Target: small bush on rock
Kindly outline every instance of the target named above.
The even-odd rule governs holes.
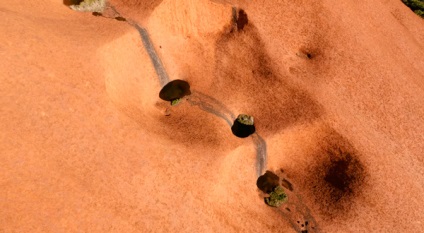
[[[402,2],[410,8],[415,13],[423,18],[424,18],[424,0],[402,0]]]

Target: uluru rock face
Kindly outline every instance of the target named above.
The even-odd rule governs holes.
[[[424,22],[400,1],[312,1],[307,3],[294,1],[226,1],[192,0],[126,1],[110,0],[108,13],[99,17],[69,9],[69,1],[12,1],[0,3],[1,24],[0,103],[1,198],[0,231],[11,232],[148,232],[258,232],[296,232],[308,228],[309,232],[420,232],[424,230],[423,198],[424,98],[424,59]],[[280,182],[288,195],[287,204],[292,208],[269,208],[255,185],[258,150],[265,154],[266,170],[284,170]],[[172,108],[169,117],[163,114],[169,105],[157,96],[162,87],[151,58],[154,53],[171,79],[188,81],[192,93],[202,93]],[[216,106],[226,110],[227,119],[232,113],[247,113],[255,117],[255,134],[261,135],[262,143],[235,137]],[[142,40],[141,28],[145,30],[153,46],[149,51]]]

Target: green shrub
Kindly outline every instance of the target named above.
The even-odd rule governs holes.
[[[277,186],[270,194],[270,196],[265,198],[265,202],[270,206],[274,207],[278,207],[282,205],[283,203],[287,201],[287,194],[285,193],[283,188],[279,186]]]
[[[402,2],[406,5],[413,11],[418,15],[424,18],[424,0],[402,0]]]

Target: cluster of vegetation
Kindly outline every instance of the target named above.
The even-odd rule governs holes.
[[[274,207],[278,207],[285,203],[288,199],[287,195],[284,190],[279,184],[279,178],[277,175],[270,171],[266,171],[266,173],[258,178],[257,183],[257,187],[263,192],[269,195],[269,196],[264,198],[265,203],[270,206]]]
[[[70,8],[76,11],[91,12],[103,12],[106,6],[106,0],[83,0],[85,1],[77,0],[71,0],[70,3],[71,3]]]
[[[406,5],[413,11],[418,15],[424,18],[424,0],[402,0],[402,2]]]
[[[287,201],[287,196],[284,190],[281,186],[278,186],[274,188],[274,190],[270,193],[269,194],[270,196],[264,198],[267,205],[274,207],[278,207],[282,205],[283,203]]]

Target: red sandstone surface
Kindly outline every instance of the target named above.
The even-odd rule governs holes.
[[[168,117],[164,113],[170,104],[159,99],[160,83],[137,30],[125,22],[73,11],[59,1],[0,1],[0,56],[0,232],[295,232],[289,221],[278,211],[265,205],[256,187],[255,148],[251,139],[235,138],[225,121],[184,101],[171,109]],[[246,113],[255,116],[256,131],[266,140],[268,160],[266,168],[275,171],[282,168],[319,226],[321,232],[424,232],[424,58],[424,22],[399,0],[345,1],[212,1],[204,0],[122,1],[110,1],[124,18],[131,19],[146,29],[170,78],[187,80],[193,89],[217,99],[235,114]],[[331,154],[339,152],[352,164],[340,176],[353,181],[348,190],[341,191],[331,187],[329,173],[340,174],[333,169]],[[242,30],[232,31],[232,5],[245,10],[249,21]]]

